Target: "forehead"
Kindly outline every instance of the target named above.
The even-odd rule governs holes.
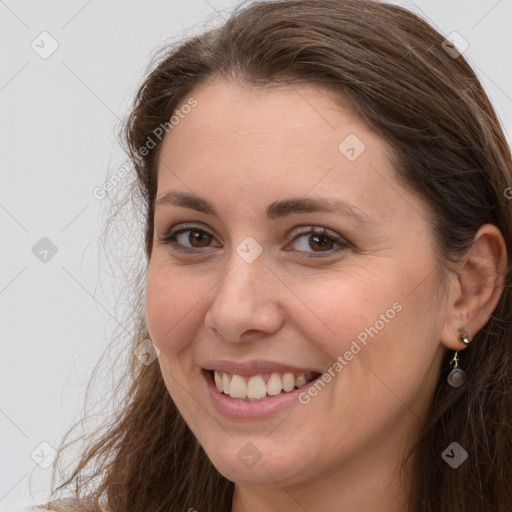
[[[216,148],[212,142],[218,141],[224,143],[217,148],[222,151],[231,150],[236,154],[237,148],[245,148],[264,142],[270,151],[273,141],[275,146],[283,145],[309,152],[321,141],[331,145],[333,150],[337,150],[337,141],[344,131],[351,129],[360,132],[361,136],[371,131],[361,120],[349,102],[336,95],[330,90],[317,84],[272,85],[263,87],[217,80],[202,85],[191,93],[198,105],[180,121],[179,126],[174,127],[172,131],[177,144],[179,138],[186,138],[190,141],[194,140],[201,148],[204,143],[211,152]],[[309,138],[309,144],[304,138]]]
[[[225,204],[234,202],[243,203],[247,209],[263,208],[273,201],[284,196],[335,196],[361,207],[369,208],[368,214],[380,217],[388,215],[390,207],[396,200],[398,184],[390,186],[395,180],[390,158],[390,150],[385,141],[360,118],[350,104],[327,89],[315,84],[305,84],[264,88],[217,80],[195,89],[183,104],[193,97],[197,103],[164,138],[158,164],[158,197],[169,189],[193,192]],[[400,194],[408,194],[407,190],[400,190]]]

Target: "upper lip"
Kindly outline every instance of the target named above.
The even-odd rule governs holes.
[[[206,362],[203,366],[204,370],[213,371],[213,370],[244,376],[251,376],[260,374],[275,373],[292,373],[296,374],[305,373],[322,373],[310,368],[298,367],[276,362],[261,360],[253,360],[242,362],[238,362],[226,360],[214,360]]]

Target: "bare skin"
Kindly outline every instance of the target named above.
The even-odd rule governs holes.
[[[408,510],[406,481],[400,475],[402,457],[416,439],[440,372],[441,359],[447,350],[465,349],[459,338],[459,326],[465,325],[471,338],[481,329],[498,302],[506,258],[504,241],[496,227],[485,225],[478,231],[473,248],[452,274],[444,271],[436,260],[429,210],[421,199],[398,183],[385,142],[352,111],[323,89],[310,84],[269,90],[216,81],[192,92],[198,104],[164,139],[159,160],[157,201],[171,191],[198,195],[213,203],[217,216],[161,201],[155,211],[155,240],[147,274],[146,317],[151,338],[161,351],[158,361],[169,393],[216,468],[236,484],[232,512],[315,511],[395,512]],[[267,418],[248,420],[227,418],[215,408],[205,384],[204,363],[218,358],[238,362],[265,360],[336,374],[306,404],[298,401]],[[268,219],[266,209],[272,203],[292,198],[333,199],[351,205],[338,212],[294,212],[281,218]],[[236,249],[251,236],[263,251],[249,264]],[[249,467],[238,455],[251,442],[260,459]],[[174,244],[160,242],[172,228],[190,230],[175,236]],[[307,227],[328,228],[326,237],[298,231]],[[175,246],[189,248],[189,253],[179,251]],[[342,369],[332,369],[343,358]],[[247,252],[258,247],[242,245]]]

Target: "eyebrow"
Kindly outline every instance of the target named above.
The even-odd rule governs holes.
[[[266,208],[266,214],[269,219],[275,219],[284,217],[291,214],[304,213],[324,212],[331,213],[339,213],[352,218],[360,222],[365,223],[380,224],[357,207],[333,198],[322,198],[318,199],[306,198],[292,198],[274,202]],[[210,201],[197,195],[174,191],[167,193],[158,199],[155,204],[155,209],[165,205],[171,205],[193,209],[202,213],[212,215],[219,217],[217,210]]]

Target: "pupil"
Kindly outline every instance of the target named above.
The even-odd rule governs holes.
[[[205,240],[208,236],[206,233],[202,233],[198,231],[194,232],[191,232],[192,241],[191,242],[193,246],[195,243],[196,242],[200,242]]]
[[[328,247],[330,241],[327,236],[321,235],[313,235],[313,239],[315,244],[316,244],[322,248],[326,248],[327,245]],[[318,240],[323,240],[323,242],[319,242]]]

